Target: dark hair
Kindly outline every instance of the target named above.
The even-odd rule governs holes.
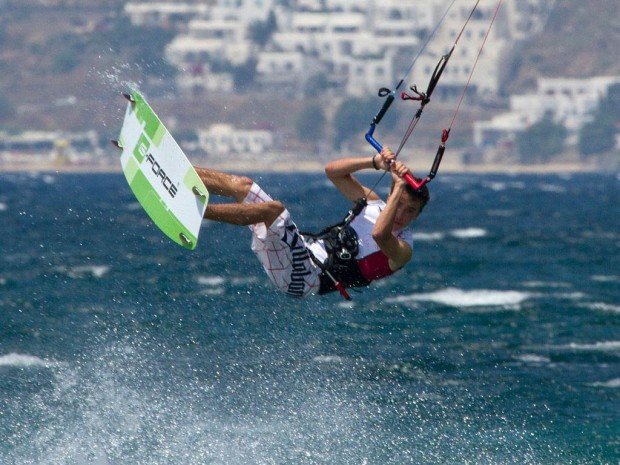
[[[407,183],[405,185],[405,189],[410,198],[420,201],[421,204],[420,209],[420,213],[426,205],[430,200],[430,195],[429,190],[426,184],[419,189],[415,189]],[[419,183],[423,179],[413,176],[414,180]],[[393,182],[391,187],[390,192],[391,193],[394,187]]]

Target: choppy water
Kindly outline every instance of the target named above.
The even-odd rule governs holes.
[[[274,292],[249,249],[249,230],[205,222],[198,249],[190,254],[167,240],[149,222],[120,175],[4,175],[0,179],[0,464],[223,464],[618,464],[620,453],[620,180],[611,176],[441,176],[432,186],[433,201],[416,226],[414,262],[393,278],[354,296],[353,304],[344,303],[337,295],[298,302]],[[311,230],[338,219],[349,206],[317,175],[269,175],[258,178],[262,187],[287,204],[299,226]]]

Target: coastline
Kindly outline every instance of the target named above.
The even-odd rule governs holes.
[[[593,173],[610,174],[618,172],[618,168],[607,167],[593,163],[573,162],[537,164],[518,164],[496,163],[472,164],[450,163],[443,162],[439,174],[560,174]],[[196,163],[200,165],[205,165],[221,171],[242,173],[246,172],[257,173],[322,173],[325,165],[317,161],[280,162],[267,164],[259,164],[244,160],[243,162],[211,163]],[[28,164],[0,164],[0,173],[45,173],[68,174],[108,174],[123,173],[120,165],[80,165],[49,163],[37,163]]]

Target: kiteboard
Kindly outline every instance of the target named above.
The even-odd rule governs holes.
[[[182,150],[141,94],[135,91],[123,95],[129,101],[118,140],[112,141],[122,152],[120,160],[127,182],[141,205],[158,228],[173,241],[187,249],[192,250],[196,247],[202,219],[208,203],[209,193],[192,165]]]

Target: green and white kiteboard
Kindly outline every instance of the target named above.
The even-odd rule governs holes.
[[[122,168],[130,187],[141,205],[152,220],[170,239],[187,249],[193,250],[196,246],[202,220],[208,203],[209,193],[185,154],[140,93],[133,91],[129,94],[123,94],[129,101],[118,141],[111,141],[122,150],[121,160]]]

